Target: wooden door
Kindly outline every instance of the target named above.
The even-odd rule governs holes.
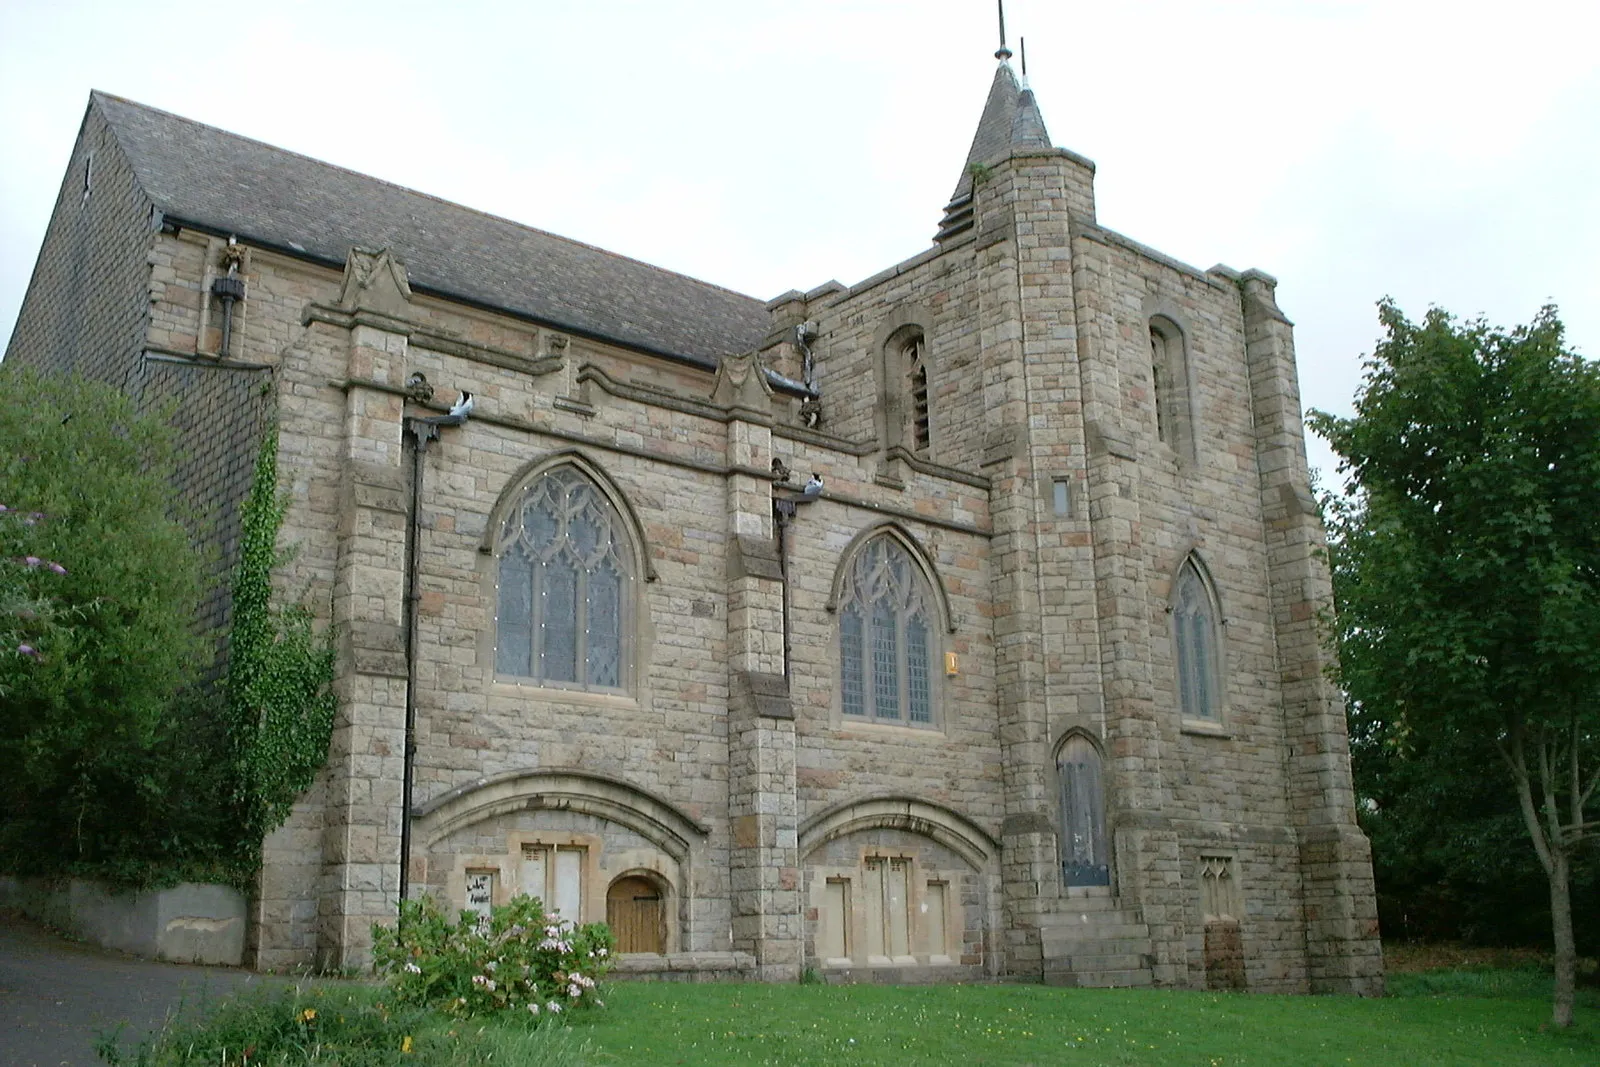
[[[619,879],[610,886],[607,895],[607,921],[616,940],[616,951],[620,953],[646,952],[661,954],[664,950],[662,903],[660,891],[652,882],[642,877],[632,876]]]

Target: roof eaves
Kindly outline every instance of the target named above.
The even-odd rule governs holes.
[[[496,313],[579,337],[666,359],[703,371],[715,371],[719,361],[641,343],[635,340],[621,338],[477,298],[472,295],[411,282],[413,292],[434,296],[477,309]],[[289,257],[343,271],[344,261],[276,240],[264,238],[221,224],[185,217],[166,210],[157,202],[165,221],[173,225],[221,237],[235,237],[244,243]]]

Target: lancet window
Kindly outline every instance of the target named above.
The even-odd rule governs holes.
[[[1183,719],[1204,722],[1221,722],[1221,656],[1218,609],[1210,586],[1195,559],[1191,557],[1184,562],[1177,575],[1172,608],[1174,651],[1180,707]]]

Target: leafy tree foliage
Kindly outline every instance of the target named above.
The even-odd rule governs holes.
[[[1464,940],[1479,944],[1531,945],[1548,943],[1551,929],[1549,886],[1542,868],[1530,862],[1525,830],[1515,794],[1491,757],[1487,767],[1482,745],[1466,738],[1402,739],[1390,717],[1370,706],[1350,706],[1352,767],[1358,796],[1365,802],[1357,815],[1372,844],[1380,920],[1386,937],[1433,941]],[[1600,954],[1600,852],[1591,848],[1574,856],[1571,887],[1575,944],[1581,956]]]
[[[92,872],[120,881],[142,881],[154,866],[174,870],[211,865],[223,827],[208,799],[219,789],[215,733],[202,706],[183,697],[206,649],[193,630],[202,563],[178,517],[179,505],[168,477],[172,440],[161,419],[142,416],[122,393],[87,382],[18,372],[3,377],[9,401],[0,410],[0,596],[0,861],[9,871]],[[177,794],[197,798],[176,805]]]
[[[1435,308],[1417,325],[1386,301],[1379,314],[1387,335],[1370,358],[1352,419],[1314,413],[1310,422],[1338,451],[1348,493],[1329,510],[1342,669],[1356,745],[1378,746],[1421,769],[1477,766],[1479,775],[1502,774],[1548,884],[1556,962],[1555,1024],[1569,1025],[1572,1017],[1575,953],[1570,889],[1574,864],[1596,836],[1588,816],[1600,774],[1600,475],[1600,370],[1564,348],[1561,325],[1552,307],[1509,334],[1478,321],[1462,324]]]
[[[117,390],[83,381],[18,372],[3,379],[9,393],[28,401],[0,406],[0,769],[0,870],[23,874],[84,874],[124,886],[215,879],[247,887],[259,867],[261,840],[282,823],[326,759],[335,708],[333,647],[315,634],[310,613],[300,605],[274,605],[272,576],[284,506],[276,494],[276,434],[266,433],[242,519],[241,560],[234,581],[228,680],[222,692],[194,684],[214,649],[194,628],[204,568],[185,525],[171,473],[173,437],[163,418],[141,414],[132,400]]]

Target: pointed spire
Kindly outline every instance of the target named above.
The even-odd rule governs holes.
[[[943,240],[970,227],[972,220],[971,202],[974,171],[1007,158],[1018,152],[1048,150],[1052,145],[1032,90],[1019,80],[1008,61],[1001,58],[964,166],[935,240]]]
[[[1018,98],[1017,108],[1011,125],[1011,145],[1013,150],[1026,149],[1048,149],[1052,146],[1033,92],[1024,79]]]

